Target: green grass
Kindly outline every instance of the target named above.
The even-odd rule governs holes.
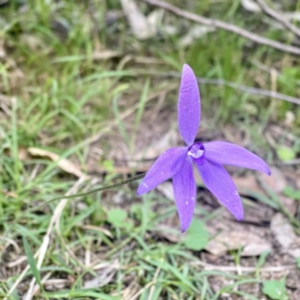
[[[103,131],[109,136],[120,135],[133,154],[145,111],[155,105],[146,101],[149,95],[165,91],[178,82],[178,78],[160,75],[167,72],[180,72],[183,63],[188,62],[199,77],[223,79],[244,85],[271,89],[270,74],[261,71],[251,62],[255,59],[269,66],[275,66],[282,74],[277,83],[277,92],[297,97],[300,74],[297,68],[299,59],[265,47],[251,45],[244,39],[223,31],[212,32],[185,48],[178,46],[179,36],[155,37],[148,41],[138,42],[130,33],[125,17],[105,27],[105,13],[111,9],[122,10],[119,1],[95,1],[93,8],[90,1],[25,1],[27,9],[22,8],[19,1],[12,1],[9,6],[0,8],[1,25],[0,34],[0,48],[2,40],[6,54],[0,61],[0,94],[9,97],[6,110],[0,110],[0,241],[1,263],[7,272],[0,275],[0,299],[4,298],[27,265],[29,270],[8,299],[21,299],[34,277],[42,288],[36,299],[131,299],[135,294],[137,299],[219,299],[222,293],[236,294],[246,299],[259,299],[260,295],[254,296],[236,287],[263,283],[264,279],[256,272],[239,276],[229,272],[206,271],[193,263],[198,261],[200,252],[189,249],[175,227],[162,230],[164,238],[157,234],[159,224],[177,216],[173,202],[153,192],[140,199],[135,196],[136,183],[122,188],[126,201],[119,205],[111,200],[118,191],[89,195],[68,201],[60,213],[59,222],[53,226],[51,220],[61,200],[35,209],[52,198],[65,195],[75,185],[75,192],[86,191],[120,178],[109,156],[111,149],[109,141],[102,137],[97,144],[102,151],[97,166],[99,170],[93,179],[79,184],[76,177],[63,171],[53,162],[44,157],[31,157],[26,150],[31,146],[50,151],[73,161],[86,173],[90,149],[89,138]],[[202,127],[212,131],[225,126],[238,128],[252,140],[248,147],[264,156],[271,165],[277,158],[262,134],[268,124],[283,122],[286,111],[293,111],[296,122],[288,130],[297,137],[299,132],[300,111],[296,106],[286,102],[247,94],[228,87],[202,84],[201,88],[202,106]],[[285,39],[284,33],[261,25],[259,16],[247,13],[241,8],[238,1],[223,1],[216,4],[204,1],[193,7],[197,13],[224,20],[278,39]],[[299,230],[299,221],[289,215],[278,203],[275,195],[270,192],[270,197],[260,200],[289,216],[292,224]],[[192,24],[169,14],[168,23],[185,33]],[[129,54],[133,57],[156,58],[160,64],[128,62],[124,64],[124,60]],[[101,53],[104,48],[121,53],[112,59],[95,59],[94,54]],[[210,280],[214,276],[222,277],[228,283],[218,292],[214,290]],[[45,235],[50,238],[39,269],[36,252],[43,244]],[[167,94],[164,104],[167,108],[176,106],[177,90]],[[211,213],[197,207],[196,215],[206,221],[218,215],[218,211]],[[96,287],[85,289],[83,284],[97,276],[101,279]],[[45,278],[62,280],[51,287],[43,284]],[[244,263],[237,250],[232,255],[234,264]],[[167,240],[169,231],[179,239],[173,244]],[[130,118],[122,118],[122,114],[133,108],[136,104],[136,109],[130,114]],[[295,138],[293,148],[299,156],[299,138]],[[266,258],[262,257],[256,263],[258,269],[264,265]],[[23,257],[24,261],[12,266],[7,264]],[[143,9],[148,13],[150,8],[142,4]],[[96,265],[86,266],[87,259]],[[103,177],[103,167],[108,170]]]

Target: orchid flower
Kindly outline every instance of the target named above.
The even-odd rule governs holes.
[[[233,181],[228,173],[222,165],[231,165],[260,171],[270,175],[270,170],[268,166],[261,158],[241,147],[231,143],[220,141],[206,142],[208,143],[195,142],[195,138],[199,127],[201,110],[200,103],[200,94],[197,81],[192,69],[189,65],[184,63],[179,93],[178,108],[178,125],[180,133],[187,146],[186,147],[170,148],[161,154],[146,174],[139,186],[137,192],[139,196],[148,192],[166,180],[172,177],[174,194],[182,232],[186,231],[190,225],[193,215],[196,199],[196,185],[193,173],[193,164],[197,167],[203,182],[209,191],[217,198],[219,202],[229,210],[237,220],[241,221],[244,216],[243,206],[237,189]]]

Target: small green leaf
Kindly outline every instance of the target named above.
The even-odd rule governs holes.
[[[118,228],[131,228],[132,226],[132,222],[129,221],[131,220],[127,220],[127,212],[121,209],[113,209],[108,212],[108,222]]]
[[[294,151],[292,149],[282,146],[277,149],[277,154],[279,158],[283,161],[288,161],[294,159],[296,155]]]
[[[102,165],[106,171],[110,172],[114,170],[114,165],[113,160],[105,160],[102,164]]]
[[[264,281],[263,284],[263,293],[269,297],[270,298],[276,300],[287,300],[288,298],[288,296],[285,287],[285,280],[271,280],[267,281]]]
[[[199,250],[203,249],[207,244],[209,239],[209,235],[204,223],[200,220],[193,219],[191,225],[187,231],[187,234],[184,240],[184,242],[185,246],[189,249],[198,251]]]
[[[286,187],[285,187],[284,191],[283,191],[286,196],[293,199],[298,200],[300,200],[300,191],[294,190],[292,187],[288,186]]]
[[[42,285],[39,271],[37,267],[36,262],[33,255],[27,240],[24,235],[23,237],[23,241],[26,257],[27,255],[27,260],[30,267],[32,273],[41,289],[42,290],[43,290],[43,286]]]

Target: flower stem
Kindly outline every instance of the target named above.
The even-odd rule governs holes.
[[[137,175],[123,181],[118,182],[113,184],[103,186],[87,192],[83,193],[79,193],[70,195],[66,195],[53,198],[45,202],[41,205],[37,207],[35,207],[31,210],[36,210],[51,202],[61,199],[67,199],[80,197],[92,194],[98,192],[102,191],[116,188],[129,183],[140,179],[144,177],[146,173],[142,173],[142,174]]]

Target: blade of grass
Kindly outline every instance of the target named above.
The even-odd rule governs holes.
[[[32,252],[29,245],[27,240],[25,236],[23,236],[23,243],[25,251],[26,257],[27,255],[27,260],[30,267],[31,271],[37,282],[41,290],[43,291],[43,286],[41,280],[40,274],[35,260]]]
[[[129,147],[130,143],[130,141],[124,125],[120,117],[120,115],[118,107],[118,95],[116,95],[113,99],[113,111],[115,116],[117,120],[117,125],[124,140],[127,146]]]
[[[149,91],[150,83],[150,79],[147,79],[146,83],[145,84],[140,98],[137,112],[135,120],[133,132],[131,141],[131,145],[130,150],[132,155],[134,150],[134,145],[135,143],[137,130],[139,126],[145,107],[147,96]]]

